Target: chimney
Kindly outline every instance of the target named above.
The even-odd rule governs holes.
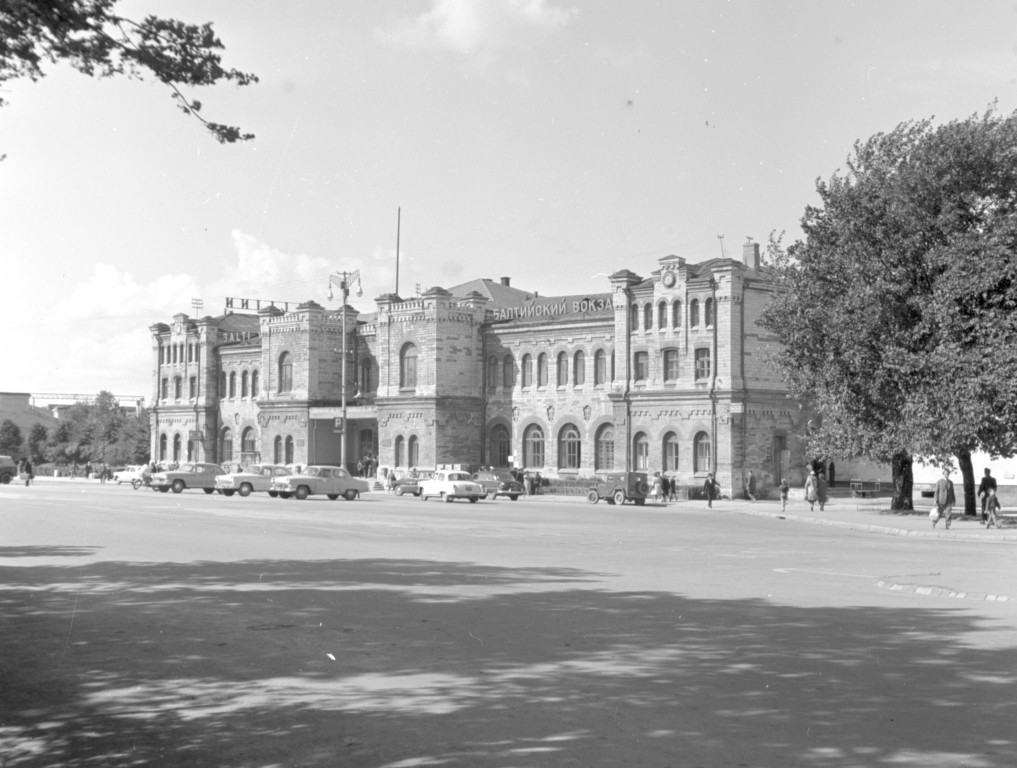
[[[506,276],[502,276],[500,279],[501,285],[506,287],[510,287],[510,277]]]
[[[746,266],[755,269],[759,269],[760,265],[760,247],[758,243],[748,240],[743,246],[743,260]]]

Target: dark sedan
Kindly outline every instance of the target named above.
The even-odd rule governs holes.
[[[493,499],[499,496],[507,496],[515,502],[521,495],[525,495],[525,489],[522,483],[514,479],[511,473],[506,470],[481,470],[473,475],[473,480],[482,486],[486,493],[486,498]]]

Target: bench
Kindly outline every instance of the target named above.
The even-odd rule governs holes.
[[[876,495],[881,492],[881,484],[879,480],[870,480],[852,479],[849,484],[852,497],[861,497],[863,498]]]
[[[1017,512],[997,512],[996,516],[999,527],[1004,523],[1010,523],[1017,524]]]

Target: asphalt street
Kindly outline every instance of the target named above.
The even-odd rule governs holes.
[[[800,503],[783,512],[777,502],[614,506],[540,497],[452,504],[372,493],[354,502],[208,496],[195,490],[176,495],[92,483],[43,479],[32,487],[0,486],[0,766],[350,766],[357,768],[579,766],[972,766],[991,768],[1016,765],[1017,535],[961,520],[948,532],[932,528],[927,516],[890,516],[879,501],[835,500],[821,515]]]

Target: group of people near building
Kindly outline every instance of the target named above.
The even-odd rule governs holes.
[[[367,478],[374,478],[378,465],[378,459],[369,452],[359,459],[356,464],[356,473],[358,477]]]

